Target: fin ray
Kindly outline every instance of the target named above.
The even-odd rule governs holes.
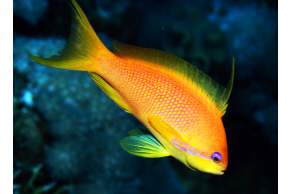
[[[152,135],[148,134],[144,134],[141,130],[136,129],[132,129],[129,133],[132,135],[123,138],[120,142],[120,146],[121,145],[123,149],[132,154],[143,157],[152,158],[163,157],[171,155],[167,152],[167,151]]]
[[[105,51],[109,52],[107,48],[103,44],[100,40],[91,26],[85,15],[80,7],[75,0],[71,0],[72,5],[69,3],[71,7],[71,14],[72,16],[70,33],[68,41],[64,48],[59,52],[61,56],[55,55],[48,58],[43,58],[32,55],[28,53],[31,58],[35,61],[41,64],[52,67],[58,68],[75,70],[84,71],[94,71],[94,59],[100,52]]]
[[[107,82],[100,76],[97,74],[92,72],[88,72],[90,76],[93,80],[101,89],[106,94],[119,106],[124,110],[129,113],[131,113],[130,109],[128,105],[116,90]]]
[[[144,131],[144,130],[136,128],[133,129],[129,131],[128,132],[129,135],[132,136],[137,136],[142,135],[147,133],[142,131]]]

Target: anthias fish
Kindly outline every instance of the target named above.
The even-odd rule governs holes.
[[[34,61],[47,66],[72,70],[87,71],[96,84],[118,105],[127,112],[134,115],[150,132],[139,129],[133,129],[128,132],[129,136],[123,138],[119,144],[128,152],[135,155],[149,158],[173,156],[191,169],[200,172],[222,175],[228,164],[228,151],[225,131],[221,117],[225,114],[233,83],[234,75],[234,59],[233,61],[231,77],[226,88],[223,87],[192,65],[182,59],[167,52],[128,45],[113,41],[114,53],[108,50],[100,40],[94,31],[82,10],[75,0],[71,0],[72,14],[72,23],[68,43],[60,52],[60,56],[55,55],[48,58],[42,58],[29,54]]]

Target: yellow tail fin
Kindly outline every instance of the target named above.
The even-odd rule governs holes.
[[[110,52],[104,45],[100,40],[91,26],[87,18],[80,7],[75,0],[71,0],[72,16],[71,29],[68,41],[65,47],[59,52],[61,56],[54,55],[48,58],[43,58],[34,56],[30,54],[29,55],[33,60],[41,64],[52,67],[58,68],[75,70],[84,71],[92,71],[96,70],[96,60],[102,55],[106,53]]]

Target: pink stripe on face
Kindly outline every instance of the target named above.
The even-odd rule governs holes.
[[[186,144],[185,144],[178,140],[174,138],[172,138],[172,142],[175,146],[184,151],[187,152],[187,149],[181,146],[180,146],[176,143],[182,144],[187,146],[188,149],[188,146],[190,145]]]
[[[191,148],[193,147],[189,146],[189,144],[184,143],[179,140],[175,138],[172,138],[172,143],[178,148],[182,150],[187,153],[191,154],[193,156],[197,155],[198,156],[202,158],[206,159],[210,161],[212,161],[211,159],[207,157],[202,155],[201,153],[200,155],[200,150],[199,150],[195,148]],[[196,152],[198,153],[195,153]]]

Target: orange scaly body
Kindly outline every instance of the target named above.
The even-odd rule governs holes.
[[[101,42],[90,25],[81,9],[74,0],[72,0],[73,6],[73,23],[69,42],[61,52],[62,56],[54,56],[44,59],[30,55],[36,62],[53,67],[87,71],[100,88],[121,107],[128,112],[132,114],[147,127],[159,142],[152,137],[136,129],[129,132],[130,136],[124,138],[121,142],[122,147],[129,152],[144,157],[161,157],[171,155],[193,170],[215,174],[223,174],[222,170],[226,169],[228,162],[227,145],[225,132],[221,117],[224,113],[227,105],[227,101],[232,87],[233,73],[228,87],[224,88],[193,66],[181,59],[171,54],[161,51],[131,46],[116,42],[114,44],[115,54],[109,51]],[[77,26],[79,30],[74,30]]]
[[[170,71],[166,68],[162,68],[155,64],[144,61],[132,59],[123,59],[118,56],[108,53],[108,55],[104,55],[101,63],[97,67],[95,72],[106,80],[111,86],[117,90],[128,104],[133,115],[137,118],[154,134],[156,133],[149,123],[148,118],[149,115],[156,115],[160,117],[174,129],[188,142],[195,147],[200,144],[207,144],[211,147],[222,147],[216,150],[227,157],[227,152],[226,137],[224,128],[219,111],[206,95],[201,92],[198,87],[186,80],[183,75]],[[209,142],[209,136],[215,136],[213,143]],[[210,158],[211,153],[206,153],[205,150],[203,155]],[[161,140],[157,134],[157,139]],[[202,136],[206,138],[197,138]],[[170,143],[173,148],[174,145]]]

